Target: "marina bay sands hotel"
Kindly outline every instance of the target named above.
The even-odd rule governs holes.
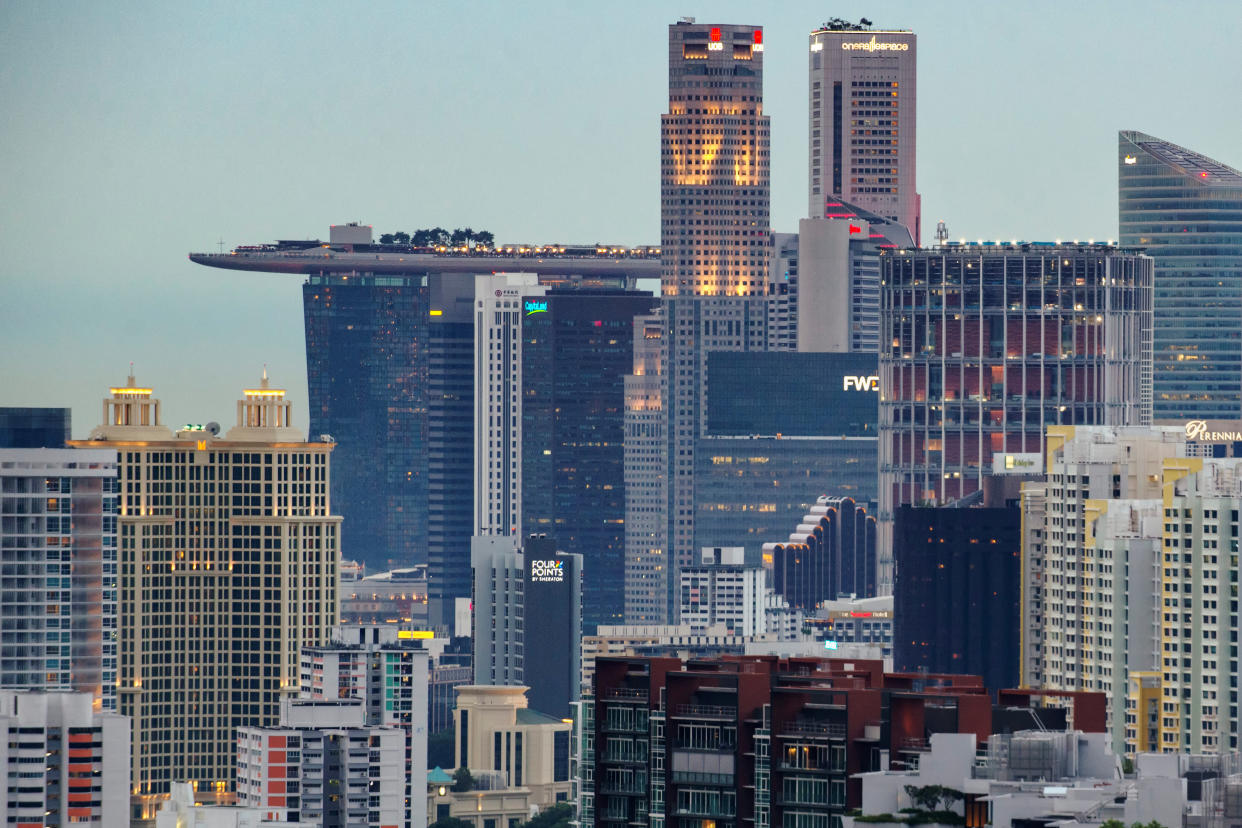
[[[331,483],[333,509],[344,517],[341,545],[347,557],[363,560],[371,571],[427,562],[431,623],[452,623],[453,599],[470,596],[469,538],[473,524],[474,461],[476,282],[497,273],[525,273],[549,292],[604,296],[624,314],[640,297],[655,298],[636,290],[639,280],[660,278],[660,249],[606,246],[517,245],[470,251],[373,243],[371,227],[348,223],[331,227],[329,241],[280,241],[218,253],[191,253],[190,260],[209,267],[304,276],[303,296],[309,399],[309,435],[328,435],[336,442]],[[628,353],[615,356],[630,361],[628,333],[621,343]]]

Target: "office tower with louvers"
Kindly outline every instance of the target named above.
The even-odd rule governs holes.
[[[887,595],[892,583],[892,521],[897,505],[939,505],[971,495],[994,473],[994,463],[1013,456],[1037,466],[1049,425],[1141,425],[1151,421],[1152,258],[1106,244],[1021,243],[1000,245],[947,245],[934,249],[895,252],[882,256],[879,375],[879,591]]]

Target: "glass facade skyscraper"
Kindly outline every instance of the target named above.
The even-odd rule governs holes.
[[[323,274],[310,276],[303,289],[311,436],[330,435],[337,442],[339,463],[331,486],[343,504],[342,549],[347,557],[364,562],[370,568],[386,569],[425,561],[427,544],[426,507],[427,492],[428,372],[427,348],[428,292],[426,275]]]
[[[64,408],[0,407],[0,448],[62,448],[71,436],[71,410]]]
[[[649,313],[658,301],[648,292],[596,291],[551,291],[522,316],[521,493],[524,534],[546,534],[555,539],[557,550],[583,555],[583,622],[591,633],[598,624],[622,624],[624,609],[625,556],[624,419],[624,377],[632,368],[634,317]]]
[[[896,507],[906,504],[943,503],[971,495],[993,471],[993,456],[1040,454],[1046,430],[1050,425],[1149,424],[1151,417],[1152,260],[1138,252],[1101,244],[1023,243],[991,246],[948,244],[937,248],[882,255],[879,449],[880,591],[886,595],[892,586],[891,523]]]
[[[1123,246],[1142,248],[1155,260],[1153,413],[1156,419],[1238,419],[1242,414],[1242,173],[1207,157],[1140,132],[1121,131],[1118,148],[1120,241]]]
[[[537,273],[538,284],[610,288],[631,287],[639,277],[654,277],[659,270],[658,250],[624,250],[606,245],[443,253],[409,245],[373,244],[368,226],[334,226],[330,242],[283,240],[274,244],[240,247],[228,253],[191,254],[192,262],[227,269],[302,275],[311,437],[330,435],[336,445],[331,493],[342,519],[342,552],[373,570],[427,563],[430,621],[439,625],[452,623],[455,600],[470,596],[470,561],[459,539],[473,525],[475,282],[490,273]]]
[[[744,546],[749,561],[757,562],[765,544],[784,540],[822,496],[848,497],[862,503],[876,498],[878,393],[875,381],[877,362],[875,354],[766,352],[762,353],[712,353],[708,358],[707,428],[695,444],[695,547]]]

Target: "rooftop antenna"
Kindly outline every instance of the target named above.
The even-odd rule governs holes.
[[[219,248],[220,253],[222,254],[223,246],[223,241],[222,237],[221,237],[218,242]]]

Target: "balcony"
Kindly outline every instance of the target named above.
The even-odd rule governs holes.
[[[604,695],[605,700],[613,701],[634,702],[647,703],[649,699],[649,695],[646,690],[620,687],[614,687],[607,690]]]
[[[847,735],[847,729],[845,724],[837,723],[826,723],[799,721],[792,721],[781,724],[777,735],[787,738],[844,739]]]
[[[672,706],[672,716],[679,718],[690,718],[724,720],[735,720],[738,714],[736,708],[714,705],[683,704]]]
[[[603,795],[646,796],[648,791],[648,787],[646,783],[630,782],[608,782],[598,783],[597,792]]]
[[[600,756],[600,762],[607,764],[621,764],[642,766],[646,766],[647,762],[647,756],[638,754],[633,752],[617,751],[604,751]]]

